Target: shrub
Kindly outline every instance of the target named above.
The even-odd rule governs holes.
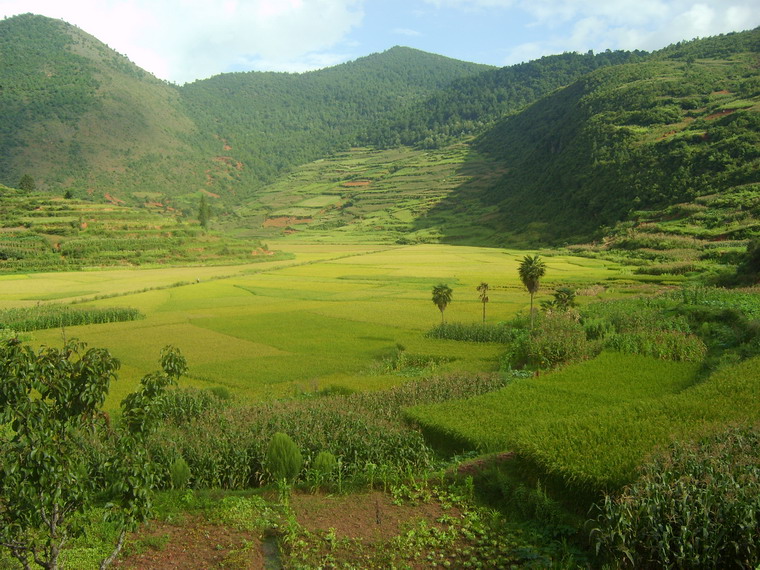
[[[755,568],[760,555],[760,426],[730,429],[694,444],[680,443],[672,445],[666,453],[645,465],[639,479],[615,498],[606,495],[598,520],[599,526],[593,532],[598,550],[603,549],[631,567],[652,566],[667,568]]]
[[[583,360],[598,353],[598,343],[588,342],[586,331],[573,311],[557,312],[552,311],[545,314],[538,320],[534,329],[530,334],[520,336],[514,341],[510,350],[510,360],[512,365],[519,368],[526,365],[544,368],[550,368],[570,362]]]
[[[314,461],[312,467],[313,470],[320,475],[327,477],[334,471],[337,466],[337,461],[334,455],[327,451],[320,451]]]
[[[303,465],[303,458],[300,451],[293,440],[286,434],[282,432],[276,432],[272,438],[267,449],[266,460],[266,468],[272,482],[284,480],[290,482],[294,481],[300,472]]]
[[[181,457],[179,457],[172,462],[170,469],[171,484],[173,489],[184,489],[187,485],[190,479],[191,475],[189,467],[186,461]]]
[[[508,323],[489,324],[481,323],[476,323],[468,324],[453,322],[455,323],[443,323],[436,326],[426,333],[426,338],[431,338],[462,341],[479,342],[508,343],[514,339],[516,332],[512,325]]]

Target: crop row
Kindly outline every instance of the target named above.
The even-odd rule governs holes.
[[[0,311],[0,328],[10,329],[19,332],[23,332],[69,326],[109,323],[135,320],[143,317],[138,309],[123,307],[101,308],[72,308],[66,305],[41,305],[32,307],[6,309]]]
[[[421,433],[403,420],[403,408],[418,402],[438,402],[485,393],[505,385],[506,380],[498,375],[453,375],[407,383],[384,392],[364,392],[347,395],[329,395],[243,407],[213,407],[200,392],[193,398],[183,391],[172,392],[166,399],[163,415],[169,420],[150,440],[149,449],[154,461],[161,466],[165,485],[170,485],[171,465],[181,458],[189,465],[192,486],[199,487],[243,488],[261,483],[267,444],[275,433],[284,432],[294,440],[304,457],[306,471],[320,451],[329,451],[340,460],[339,478],[381,480],[424,468],[432,462],[433,456]],[[198,398],[205,400],[205,404],[198,406]]]
[[[96,253],[112,251],[121,252],[156,250],[163,250],[181,245],[182,240],[175,238],[106,238],[102,239],[79,239],[67,241],[61,245],[61,254],[73,257],[83,257]]]

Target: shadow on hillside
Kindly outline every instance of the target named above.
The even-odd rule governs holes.
[[[462,180],[461,184],[453,189],[450,194],[413,222],[413,235],[409,241],[425,241],[428,236],[440,236],[440,241],[444,243],[479,246],[501,246],[507,243],[515,244],[504,227],[503,216],[498,207],[497,189],[501,178],[506,172],[504,164],[479,154],[471,149],[465,160],[456,171],[456,176]]]

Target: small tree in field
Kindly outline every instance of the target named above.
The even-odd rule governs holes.
[[[77,516],[106,496],[111,500],[106,506],[109,519],[117,523],[120,534],[112,554],[102,562],[101,568],[108,566],[118,554],[127,531],[146,518],[149,512],[153,475],[141,441],[130,433],[120,433],[111,429],[101,408],[120,363],[104,349],[87,349],[84,343],[69,340],[62,349],[43,348],[36,352],[16,339],[0,341],[0,500],[0,548],[6,548],[27,570],[32,563],[47,569],[57,569],[61,549],[68,540],[84,533]],[[172,353],[170,367],[164,369],[164,375],[171,376],[180,369],[176,353]],[[103,444],[100,454],[88,453],[96,440]]]
[[[28,192],[33,192],[36,188],[36,184],[34,178],[28,174],[24,174],[20,179],[18,185],[18,189]]]
[[[518,269],[519,275],[522,282],[530,294],[530,317],[531,329],[533,328],[534,320],[534,313],[533,306],[534,294],[539,290],[540,280],[545,274],[546,268],[545,264],[538,255],[533,256],[527,255],[523,259]]]
[[[211,209],[206,198],[206,194],[202,194],[201,197],[198,212],[198,219],[200,224],[204,230],[208,229],[208,225],[211,217]]]
[[[489,289],[488,283],[483,282],[475,289],[479,292],[480,300],[483,305],[483,309],[482,314],[483,321],[485,324],[486,316],[486,305],[489,301],[488,293]]]
[[[437,306],[441,313],[442,324],[444,321],[444,312],[448,304],[451,302],[453,293],[452,289],[447,284],[440,284],[433,287],[432,294],[432,301]]]

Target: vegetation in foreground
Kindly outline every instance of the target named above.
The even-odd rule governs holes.
[[[330,390],[296,399],[245,406],[231,403],[225,391],[153,391],[147,387],[125,400],[123,417],[116,419],[118,429],[145,434],[140,453],[149,458],[155,488],[176,492],[190,511],[201,490],[263,490],[238,503],[233,493],[221,503],[246,511],[255,531],[248,546],[234,550],[245,561],[256,543],[275,531],[280,545],[278,557],[287,567],[352,564],[368,568],[419,563],[478,567],[493,559],[537,567],[601,564],[594,547],[616,564],[638,566],[641,558],[688,567],[704,563],[748,568],[757,559],[756,520],[747,517],[758,499],[751,461],[760,411],[753,396],[758,389],[757,294],[697,288],[657,297],[592,303],[582,308],[577,322],[572,309],[549,304],[530,329],[529,319],[521,317],[526,336],[510,340],[510,345],[530,346],[532,331],[551,336],[550,320],[558,316],[581,325],[587,342],[608,343],[603,355],[532,379],[519,371],[479,376],[465,375],[413,380],[386,391],[344,395]],[[360,489],[384,492],[375,496],[376,516],[382,519],[388,495],[396,502],[427,505],[428,512],[385,541],[356,540],[329,527],[316,534],[298,520],[293,506],[309,497],[291,489],[353,493]],[[689,345],[690,334],[705,348],[693,358],[679,358],[680,352],[650,353],[659,341],[609,343],[609,339],[639,329],[679,332],[680,347]],[[722,534],[710,526],[715,522],[665,510],[656,498],[683,491],[693,497],[699,488],[706,509],[724,508],[722,524],[733,529]],[[472,473],[457,460],[440,464],[429,442],[445,442],[450,449],[515,453]],[[636,522],[629,505],[640,499],[643,509],[662,514],[662,531],[667,533],[667,517],[686,517],[680,535],[649,535],[653,524]],[[658,444],[665,447],[675,440],[672,455],[664,457],[673,479],[656,478],[663,469],[637,471]],[[97,466],[108,456],[108,441],[76,451],[84,465]],[[594,501],[600,509],[589,538],[581,517]],[[501,515],[470,502],[488,490]],[[674,563],[653,545],[669,540],[668,553],[683,547]],[[733,484],[742,490],[739,502],[720,497]],[[737,532],[748,539],[728,545],[719,538]],[[66,555],[85,561],[89,554],[75,545]],[[3,446],[15,445],[13,429],[5,434]],[[710,442],[694,447],[690,441],[706,434]],[[713,537],[711,544],[687,538],[704,534]],[[104,505],[92,502],[94,517]],[[113,531],[94,531],[90,532],[114,537]],[[703,368],[708,353],[713,364]],[[548,365],[538,358],[532,366]]]

